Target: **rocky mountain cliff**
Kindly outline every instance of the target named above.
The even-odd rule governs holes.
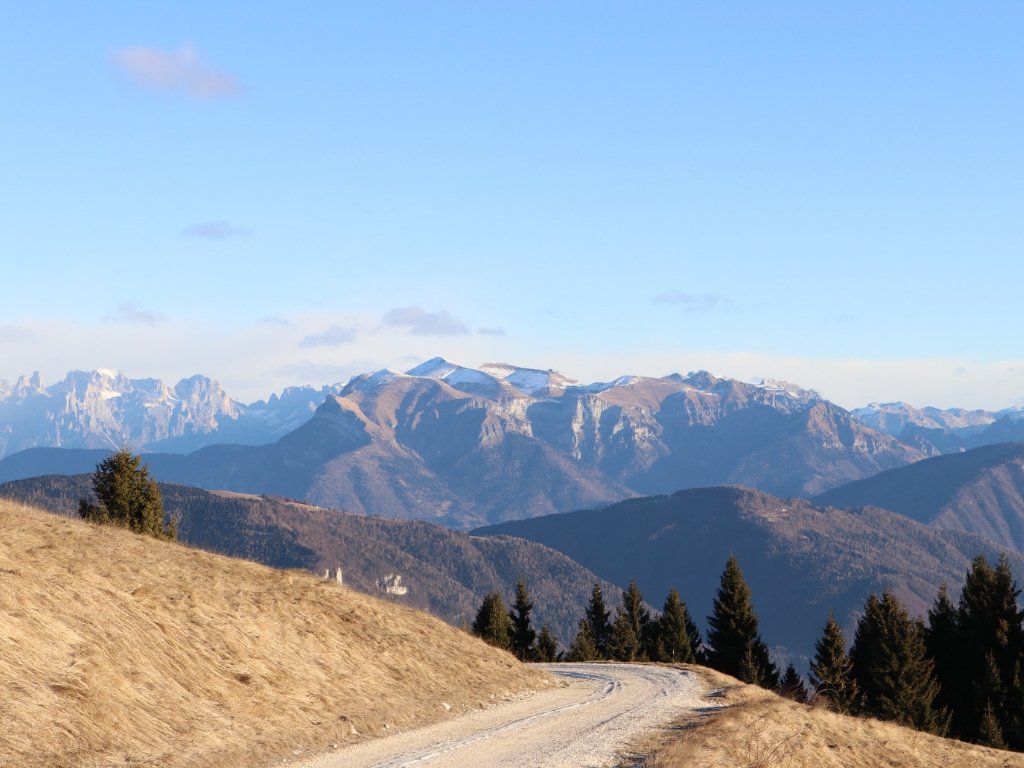
[[[45,387],[38,373],[20,378],[12,385],[0,380],[0,457],[33,447],[98,448],[129,448],[185,452],[216,442],[258,444],[270,442],[305,422],[329,393],[340,391],[340,387],[291,388],[266,400],[247,405],[230,398],[218,382],[198,374],[170,386],[157,379],[131,379],[114,370],[101,369],[93,371],[72,371],[61,381]]]

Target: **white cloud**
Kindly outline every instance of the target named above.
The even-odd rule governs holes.
[[[163,313],[142,308],[132,302],[123,302],[117,306],[116,312],[103,318],[104,322],[115,324],[144,325],[152,326],[165,321],[166,317]]]
[[[236,227],[223,220],[193,223],[181,231],[183,236],[219,240],[236,237],[246,237],[252,233],[248,230]]]
[[[679,306],[683,311],[688,313],[709,312],[730,306],[729,300],[722,296],[714,294],[693,294],[680,290],[672,290],[654,297],[652,304],[665,304]]]
[[[241,87],[233,75],[206,65],[191,44],[187,43],[175,51],[167,51],[145,46],[130,46],[117,49],[113,54],[113,60],[118,69],[139,86],[159,91],[184,93],[189,98],[200,100],[212,100],[233,97],[241,93]]]
[[[357,333],[355,328],[345,326],[333,325],[324,331],[316,334],[308,335],[301,340],[299,346],[303,348],[308,348],[322,346],[338,346],[351,343],[355,341],[357,337]]]
[[[416,335],[426,335],[449,336],[468,334],[470,330],[461,320],[444,310],[428,312],[417,306],[407,306],[393,309],[384,315],[383,323],[390,326],[407,327],[410,333]]]
[[[502,328],[478,328],[478,334],[490,336],[502,337],[506,336],[506,331]]]

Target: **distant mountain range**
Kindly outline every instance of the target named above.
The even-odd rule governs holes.
[[[624,377],[608,383],[581,384],[556,373],[497,364],[470,369],[436,358],[405,373],[382,371],[355,377],[342,388],[329,387],[315,397],[324,399],[309,419],[299,418],[315,394],[309,389],[248,407],[232,401],[209,379],[189,379],[170,391],[156,381],[134,382],[110,372],[71,375],[63,384],[44,390],[37,383],[21,381],[12,391],[22,406],[7,404],[6,410],[40,413],[61,406],[40,423],[67,425],[44,434],[64,446],[124,444],[133,434],[150,449],[231,434],[281,436],[262,445],[213,444],[188,454],[152,453],[146,458],[158,479],[194,486],[300,498],[324,506],[389,517],[432,519],[457,528],[547,514],[637,496],[705,485],[742,484],[785,495],[814,493],[923,458],[930,453],[866,426],[814,392],[781,382],[743,383],[702,372],[658,378]],[[51,472],[91,472],[98,454],[80,454],[77,467],[68,455],[38,449],[0,461],[0,480]]]
[[[396,518],[430,519],[460,528],[604,504],[632,496],[667,493],[684,488],[730,484],[753,487],[781,496],[810,496],[948,451],[1024,432],[1022,413],[916,409],[900,404],[873,405],[851,413],[799,386],[777,381],[750,384],[701,372],[657,378],[626,376],[610,382],[585,384],[553,372],[492,363],[473,369],[436,358],[403,373],[387,370],[356,376],[344,385],[295,388],[247,406],[230,398],[216,381],[197,375],[170,387],[155,379],[129,379],[115,371],[72,372],[60,383],[45,388],[37,376],[20,378],[13,386],[0,383],[0,456],[0,480],[61,472],[90,472],[104,451],[123,446],[148,452],[147,460],[158,479],[194,486],[300,498],[322,506]]]
[[[171,387],[156,379],[129,379],[116,370],[72,371],[60,382],[44,387],[38,373],[20,378],[12,385],[0,379],[0,457],[34,447],[95,448],[122,448],[186,452],[215,442],[238,443],[256,445],[273,441],[307,421],[327,395],[340,391],[341,387],[293,387],[266,400],[246,405],[230,398],[218,382],[204,376],[192,376]]]
[[[916,408],[901,402],[875,403],[851,411],[855,418],[877,430],[898,438],[903,442],[943,453],[948,453],[1001,442],[1024,441],[1024,411],[1019,406],[998,411],[970,410],[955,408],[945,410],[932,407]]]

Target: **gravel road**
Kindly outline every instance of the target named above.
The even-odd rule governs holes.
[[[708,707],[703,683],[692,673],[659,666],[616,664],[552,664],[543,666],[565,684],[527,697],[463,715],[446,722],[364,743],[303,763],[301,768],[395,768],[428,766],[432,768],[600,768],[613,765],[630,740],[687,712]]]

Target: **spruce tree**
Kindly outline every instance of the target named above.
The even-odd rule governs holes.
[[[79,516],[86,520],[123,526],[135,532],[150,535],[160,539],[173,540],[177,538],[177,522],[172,519],[165,524],[162,497],[156,481],[148,475],[148,466],[141,464],[141,457],[132,455],[128,450],[120,450],[99,463],[92,478],[92,485],[96,499],[95,503],[83,498],[79,500]]]
[[[886,589],[880,601],[874,593],[869,596],[864,613],[858,624],[850,655],[853,665],[853,676],[861,692],[858,710],[862,713],[943,736],[948,730],[949,714],[934,704],[939,688],[932,661],[927,655],[924,639],[924,624],[919,620],[912,620],[892,592]]]
[[[767,647],[758,634],[758,620],[750,601],[750,592],[735,557],[730,555],[721,577],[720,586],[714,601],[712,614],[708,619],[708,642],[707,659],[709,666],[746,682],[773,689],[778,685],[778,670],[771,661]]]
[[[936,704],[947,709],[951,715],[950,733],[960,739],[963,732],[963,709],[961,705],[967,681],[964,677],[963,643],[959,623],[958,612],[949,595],[947,586],[943,583],[929,612],[925,633],[926,650],[934,665],[936,678],[939,683],[939,692],[936,698]]]
[[[609,652],[610,657],[623,661],[630,661],[649,658],[648,650],[652,643],[650,614],[644,603],[643,597],[635,581],[630,581],[628,588],[622,592],[622,606],[616,610],[616,617],[612,625]]]
[[[487,594],[483,600],[472,626],[472,632],[486,642],[496,647],[506,650],[510,649],[511,624],[501,595],[496,590]]]
[[[529,598],[525,582],[521,577],[517,582],[515,600],[509,614],[511,624],[510,639],[510,650],[522,661],[532,661],[535,650],[534,645],[536,634],[531,625],[531,613],[533,605]]]
[[[612,624],[609,645],[609,658],[618,661],[631,662],[637,660],[641,654],[641,642],[627,614],[619,609]]]
[[[598,660],[602,657],[593,637],[590,622],[581,618],[577,634],[566,653],[565,660],[569,662],[585,662]]]
[[[978,736],[976,742],[982,745],[997,749],[1006,749],[1007,745],[1003,735],[1002,728],[993,708],[991,701],[986,701],[985,706],[981,712],[979,730]]]
[[[596,649],[598,658],[609,658],[611,633],[610,613],[605,606],[602,589],[599,582],[595,582],[593,587],[592,592],[586,611],[586,619],[590,629],[590,638]]]
[[[823,696],[832,711],[848,714],[853,711],[857,697],[857,688],[852,676],[852,663],[847,652],[845,639],[841,629],[830,611],[822,636],[816,643],[814,657],[810,665],[810,673],[809,677],[815,696]]]
[[[536,652],[536,660],[543,663],[550,663],[556,661],[557,655],[557,641],[546,624],[542,626],[541,631],[537,639]]]
[[[1024,695],[1021,683],[1021,666],[1024,653],[1024,618],[1016,603],[1020,594],[1008,562],[1003,557],[994,569],[983,556],[978,556],[972,563],[965,580],[957,615],[960,645],[962,682],[954,713],[961,737],[975,742],[982,738],[982,718],[986,703],[990,703],[1000,728],[1003,740],[1011,749],[1024,750]]]
[[[681,602],[677,589],[671,588],[665,601],[662,613],[656,622],[654,660],[665,662],[694,663],[696,659],[689,630],[692,625],[685,603]]]
[[[787,666],[778,686],[778,694],[799,703],[807,703],[808,699],[807,690],[802,679],[794,666],[791,662]]]

